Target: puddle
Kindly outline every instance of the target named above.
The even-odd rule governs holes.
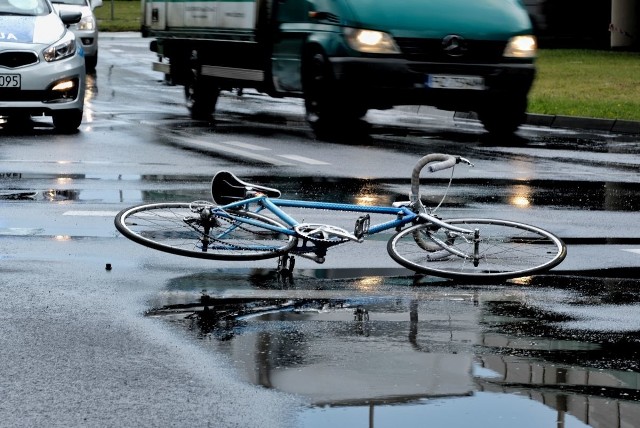
[[[148,315],[163,319],[211,349],[212,355],[223,355],[246,382],[304,397],[312,405],[300,415],[300,426],[425,426],[462,426],[601,427],[633,426],[640,415],[640,326],[633,323],[640,309],[640,280],[626,279],[540,276],[494,285],[468,286],[429,277],[400,276],[364,276],[355,272],[327,272],[323,270],[301,272],[294,282],[284,282],[272,272],[259,270],[220,270],[175,278],[155,297]]]
[[[448,179],[422,180],[430,186],[428,194],[423,196],[427,205],[436,206],[442,198],[442,192],[448,191],[445,207],[472,207],[479,204],[506,205],[518,208],[551,207],[555,209],[565,207],[590,211],[637,212],[640,208],[640,184],[619,182],[587,182],[583,181],[563,182],[560,189],[556,181],[528,180],[483,179],[455,179],[452,187],[447,191]],[[132,203],[149,203],[165,201],[192,201],[210,197],[210,176],[160,175],[135,175],[31,174],[17,172],[0,173],[1,198],[6,199],[26,199],[29,194],[31,199],[60,200],[95,200],[112,201],[116,193],[119,200]],[[355,179],[311,177],[276,177],[248,176],[240,178],[246,181],[278,188],[286,199],[330,200],[337,202],[387,206],[398,200],[406,200],[410,184],[407,179]],[[32,189],[28,187],[44,179],[54,181],[61,189]],[[99,183],[108,181],[122,183],[119,190],[104,191]]]

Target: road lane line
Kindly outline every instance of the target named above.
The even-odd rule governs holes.
[[[293,155],[278,155],[280,156],[288,159],[297,161],[303,163],[313,165],[330,165],[330,163],[329,163],[311,158],[306,157],[292,154]]]
[[[33,236],[41,233],[45,230],[41,228],[0,228],[0,236]]]
[[[248,143],[246,143],[238,141],[224,141],[223,144],[229,145],[233,146],[252,150],[257,151],[269,151],[272,149],[265,147],[256,145]]]
[[[65,216],[83,216],[104,217],[113,217],[117,215],[119,211],[101,211],[77,210],[73,211],[67,211],[62,214]]]
[[[638,254],[640,255],[640,249],[623,249],[623,251],[625,251]]]
[[[247,151],[237,147],[231,147],[222,143],[217,143],[209,141],[203,141],[190,137],[186,137],[174,134],[173,138],[190,147],[193,148],[205,151],[213,151],[233,154],[238,156],[244,158],[269,164],[276,166],[292,166],[294,164],[280,160],[276,158],[261,155]]]

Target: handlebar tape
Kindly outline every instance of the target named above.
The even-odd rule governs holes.
[[[427,171],[434,172],[453,167],[457,162],[456,157],[448,154],[429,154],[420,159],[413,168],[411,180],[411,202],[416,202],[419,198],[419,185],[420,173],[423,168],[427,166]],[[431,163],[431,165],[427,165]]]

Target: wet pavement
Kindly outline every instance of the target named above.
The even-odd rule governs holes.
[[[0,413],[3,426],[126,426],[321,427],[332,426],[405,427],[622,427],[638,425],[638,373],[640,219],[639,136],[622,133],[524,126],[514,138],[496,141],[486,136],[477,122],[394,111],[368,113],[369,126],[336,141],[316,141],[304,119],[302,103],[250,94],[239,98],[223,93],[215,122],[194,122],[186,116],[180,87],[168,87],[149,69],[153,56],[146,40],[104,38],[97,74],[92,76],[85,119],[78,135],[58,135],[39,118],[32,129],[19,132],[0,129],[0,280],[2,333],[0,339]],[[141,202],[207,200],[211,175],[222,168],[233,171],[245,180],[279,188],[285,197],[385,205],[407,197],[409,171],[418,157],[429,152],[456,153],[472,159],[475,168],[458,168],[441,213],[447,217],[498,217],[538,225],[559,234],[569,246],[567,259],[548,274],[493,284],[474,285],[415,275],[397,266],[386,254],[386,234],[359,244],[334,247],[323,266],[299,258],[292,277],[277,276],[275,260],[234,263],[181,258],[136,245],[117,234],[112,221],[118,210]],[[449,181],[447,175],[423,177],[425,199],[436,205]],[[304,219],[353,228],[354,217],[323,214],[294,213]]]
[[[293,278],[282,278],[268,270],[219,272],[175,278],[152,301],[147,316],[160,318],[227,358],[245,380],[263,387],[306,397],[312,407],[302,415],[303,426],[421,426],[428,420],[430,426],[509,426],[562,427],[596,426],[603,427],[633,426],[640,416],[640,321],[636,315],[640,306],[640,280],[549,275],[513,280],[503,284],[474,286],[420,276],[358,275],[358,271],[296,271]]]

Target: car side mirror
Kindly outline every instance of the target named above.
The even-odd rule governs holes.
[[[60,10],[59,15],[63,23],[67,26],[78,23],[81,19],[82,17],[82,13],[80,12],[73,12],[61,11]]]
[[[94,9],[103,5],[103,1],[101,0],[90,0],[91,8]]]

